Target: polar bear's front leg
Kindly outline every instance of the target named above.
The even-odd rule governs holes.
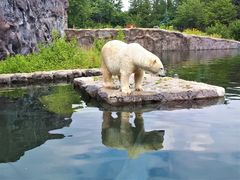
[[[105,64],[106,63],[102,63],[102,67],[103,81],[103,87],[108,88],[113,88],[112,75],[107,68]]]
[[[138,91],[143,91],[142,84],[144,75],[144,71],[140,69],[139,69],[135,72],[134,76],[135,84],[135,90]]]
[[[121,72],[121,78],[120,76],[121,80],[121,90],[123,93],[130,94],[131,92],[130,88],[129,87],[129,78],[131,74],[123,72]]]

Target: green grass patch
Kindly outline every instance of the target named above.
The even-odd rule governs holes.
[[[214,33],[212,34],[208,34],[197,29],[193,28],[194,29],[186,29],[182,32],[186,34],[201,36],[208,37],[218,38],[222,38],[222,36],[218,34]]]
[[[47,45],[43,44],[39,45],[39,51],[32,54],[26,55],[17,55],[13,57],[9,57],[5,60],[0,62],[0,74],[7,73],[26,73],[38,71],[63,70],[61,69],[89,68],[94,68],[100,66],[100,51],[101,47],[104,43],[99,41],[95,42],[91,48],[85,48],[79,47],[75,39],[69,42],[67,42],[65,38],[56,38],[53,42]]]
[[[74,39],[69,42],[64,38],[60,38],[57,33],[53,32],[52,35],[54,39],[52,43],[48,44],[39,44],[39,51],[31,54],[25,55],[18,55],[10,57],[3,61],[0,61],[0,74],[17,73],[27,73],[39,71],[46,71],[57,70],[72,69],[95,68],[100,66],[101,59],[100,58],[100,53],[103,46],[108,40],[103,39],[99,39],[94,42],[93,46],[89,47],[90,48],[79,47],[76,39]],[[119,29],[117,36],[114,38],[116,39],[124,41],[125,35],[123,31]]]

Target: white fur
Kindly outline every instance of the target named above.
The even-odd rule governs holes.
[[[136,43],[127,44],[121,41],[113,40],[106,43],[102,49],[101,56],[102,54],[102,70],[104,83],[104,87],[108,87],[109,88],[113,87],[112,82],[112,75],[116,75],[119,77],[121,84],[121,88],[122,92],[129,94],[131,92],[129,88],[129,78],[132,73],[136,74],[135,75],[135,90],[142,90],[142,82],[144,74],[144,70],[151,72],[155,74],[157,73],[164,74],[163,65],[158,57],[142,47],[142,46]]]

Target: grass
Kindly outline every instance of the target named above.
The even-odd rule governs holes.
[[[213,33],[214,34],[209,34],[205,32],[199,30],[195,28],[191,29],[187,28],[189,29],[186,29],[182,32],[181,33],[192,35],[202,36],[206,37],[221,38],[223,37],[219,34]],[[170,31],[174,31],[179,32],[181,31],[175,30],[173,26],[168,26],[162,25],[161,24],[160,29],[164,29]]]
[[[193,35],[202,36],[209,37],[218,38],[222,38],[222,36],[218,34],[208,34],[197,29],[193,28],[194,29],[185,29],[183,32],[183,33]]]
[[[63,70],[61,69],[88,68],[100,67],[100,51],[101,47],[104,43],[102,39],[94,43],[92,47],[87,49],[79,47],[76,40],[71,40],[73,41],[68,42],[63,38],[56,38],[51,44],[45,45],[39,45],[39,52],[27,55],[17,55],[13,57],[9,57],[5,60],[0,62],[0,74],[7,73],[26,73],[38,71]]]
[[[62,70],[67,69],[74,69],[93,68],[100,67],[100,53],[103,45],[108,41],[104,39],[96,40],[91,48],[87,48],[79,47],[76,39],[74,39],[69,42],[64,38],[60,38],[58,34],[53,32],[52,34],[53,38],[53,42],[49,44],[39,44],[39,51],[32,54],[24,55],[18,55],[10,57],[3,61],[0,61],[0,74],[17,73],[27,73],[40,71]],[[125,35],[123,31],[119,30],[117,36],[114,38],[116,39],[124,41]]]

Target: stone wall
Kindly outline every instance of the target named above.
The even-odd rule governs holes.
[[[2,59],[8,55],[21,54],[25,54],[30,53],[37,50],[36,44],[44,41],[47,42],[51,42],[51,33],[53,30],[57,30],[63,35],[66,27],[68,0],[1,0],[0,3],[0,59]]]
[[[23,86],[35,84],[42,84],[57,83],[64,82],[64,83],[68,82],[72,82],[75,78],[82,77],[97,76],[101,75],[101,73],[100,69],[74,69],[70,70],[64,70],[48,71],[29,73],[23,73],[5,74],[1,74],[0,77],[0,88],[5,87]]]
[[[144,46],[147,49],[152,52],[159,53],[164,50],[199,50],[233,49],[240,48],[240,42],[230,40],[214,38],[206,37],[201,37],[197,36],[187,35],[177,32],[172,32],[164,30],[158,29],[153,29],[136,28],[132,29],[123,29],[124,34],[125,32],[126,41],[129,43],[133,42],[137,42]],[[99,39],[106,38],[104,39],[114,38],[120,30],[114,29],[98,29],[94,30],[88,29],[82,29],[78,30],[74,29],[66,29],[65,32],[68,39],[75,37],[77,38],[79,45],[88,46],[92,44],[95,39]]]

